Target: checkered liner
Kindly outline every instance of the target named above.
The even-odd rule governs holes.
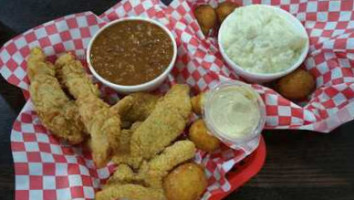
[[[194,7],[207,1],[192,1],[174,0],[168,7],[157,0],[132,1],[124,0],[97,17],[92,11],[66,16],[44,24],[28,31],[7,42],[0,50],[0,72],[8,82],[21,88],[27,98],[29,81],[26,75],[26,59],[31,47],[40,46],[52,62],[61,52],[70,51],[84,62],[85,49],[94,33],[108,21],[127,16],[142,16],[152,18],[162,23],[171,30],[176,38],[178,46],[178,58],[172,73],[160,88],[158,92],[164,92],[175,82],[188,83],[193,89],[194,93],[205,90],[224,79],[238,79],[237,75],[224,63],[218,50],[214,31],[208,39],[204,37],[192,13]],[[321,1],[283,0],[245,0],[235,2],[241,5],[256,3],[272,4],[287,10],[296,16],[305,26],[311,41],[310,53],[303,66],[316,77],[317,89],[302,107],[284,98],[270,88],[254,84],[253,86],[262,96],[267,110],[266,129],[304,129],[322,132],[328,132],[343,123],[353,119],[354,115],[354,46],[354,15],[353,1]],[[107,178],[114,168],[112,164],[100,169],[95,169],[89,152],[83,152],[80,146],[74,147],[55,139],[41,124],[29,99],[14,124],[11,137],[16,177],[16,199],[93,199],[95,192]],[[220,151],[210,155],[199,151],[196,155],[196,161],[206,166],[210,186],[202,199],[208,199],[215,194],[231,190],[230,186],[224,174],[247,155],[243,152],[224,147]],[[101,90],[108,102],[113,103],[119,98],[116,93],[108,88],[101,86]],[[207,2],[215,7],[218,1],[212,0]]]

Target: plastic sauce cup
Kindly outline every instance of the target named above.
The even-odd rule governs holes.
[[[216,137],[228,146],[234,149],[242,149],[247,155],[253,152],[258,147],[260,139],[260,135],[265,123],[265,107],[262,99],[258,93],[248,84],[238,81],[226,81],[220,83],[208,91],[205,95],[202,108],[203,114],[203,118],[210,133]],[[242,103],[230,100],[230,96],[234,95],[233,90],[239,93],[237,95],[243,99],[249,99],[244,102],[250,106],[255,106],[252,112],[257,114],[254,122],[251,122],[245,118],[241,120],[237,117],[229,115],[229,112],[238,112],[235,116],[241,116],[249,114],[250,110],[242,110],[240,107]],[[244,130],[242,134],[234,134],[226,133],[221,126],[223,122],[228,123],[232,123],[231,127],[233,127],[235,132],[237,131],[238,125],[241,126],[245,123],[249,122],[247,129]],[[220,108],[220,98],[228,102],[227,106],[232,106],[230,107],[221,107],[220,110],[222,118],[215,115],[215,107],[217,103]]]

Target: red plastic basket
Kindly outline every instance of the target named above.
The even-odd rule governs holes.
[[[91,160],[82,155],[74,158],[70,157],[72,153],[80,151],[71,146],[59,145],[57,141],[49,137],[44,127],[39,124],[31,103],[27,102],[14,124],[11,136],[16,181],[15,194],[15,199],[70,199],[74,198],[87,199],[93,199],[95,192],[113,170],[114,166],[110,165],[106,168],[98,170],[91,165]],[[25,59],[33,46],[41,46],[50,57],[65,51],[71,51],[80,58],[84,53],[86,43],[97,29],[104,24],[103,18],[108,21],[113,20],[117,17],[115,11],[120,12],[122,7],[118,5],[107,11],[105,15],[99,17],[90,12],[80,13],[66,16],[41,25],[30,30],[9,41],[0,51],[0,70],[3,76],[11,83],[23,89],[24,96],[28,100],[28,80],[26,76],[26,64]],[[264,162],[266,153],[265,144],[262,137],[259,147],[250,155],[237,164],[231,171],[226,174],[227,182],[218,161],[211,164],[209,172],[212,173],[212,178],[229,187],[226,193],[221,187],[210,191],[208,199],[222,199],[245,183],[258,173]],[[117,94],[103,88],[105,94],[113,99]],[[157,2],[147,0],[149,6]],[[135,11],[140,12],[140,3]],[[77,30],[81,35],[77,38]],[[238,156],[238,151],[232,152]],[[133,1],[125,0],[129,4]],[[129,5],[123,8],[130,9]],[[51,184],[53,179],[56,184]]]
[[[234,167],[231,171],[227,173],[227,178],[230,183],[231,187],[231,191],[225,192],[220,189],[219,190],[218,192],[213,194],[214,195],[209,198],[209,200],[220,200],[224,198],[228,195],[236,190],[247,182],[259,172],[264,164],[266,156],[266,145],[264,140],[262,136],[260,142],[260,143],[258,148],[250,155],[244,159]]]

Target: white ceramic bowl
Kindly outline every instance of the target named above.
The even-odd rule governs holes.
[[[291,66],[285,70],[280,72],[264,74],[265,73],[256,73],[247,71],[241,67],[229,58],[224,49],[221,42],[222,40],[224,30],[227,26],[228,22],[229,21],[234,19],[227,17],[222,24],[219,30],[218,37],[218,42],[220,51],[222,56],[228,65],[232,67],[238,75],[250,82],[261,83],[268,82],[276,79],[286,75],[297,69],[302,63],[306,57],[309,50],[309,38],[305,29],[301,23],[298,19],[288,12],[284,10],[277,7],[266,5],[256,5],[261,6],[265,9],[272,9],[277,13],[282,16],[295,27],[304,38],[306,38],[306,43],[297,61]],[[243,9],[242,8],[237,9]],[[252,6],[254,5],[249,5]]]
[[[172,34],[165,26],[158,22],[152,19],[140,17],[129,17],[125,18],[122,18],[111,22],[107,24],[98,31],[92,38],[89,43],[86,54],[86,59],[88,63],[89,68],[94,77],[96,78],[105,85],[112,88],[120,93],[126,94],[136,92],[146,91],[150,91],[155,89],[165,80],[172,69],[175,63],[177,55],[177,47],[176,42]],[[95,70],[92,64],[90,57],[90,53],[92,45],[97,36],[103,31],[107,28],[117,23],[124,21],[128,21],[129,20],[134,20],[145,21],[154,24],[158,26],[166,32],[169,36],[171,40],[173,47],[173,55],[171,60],[169,64],[166,68],[164,72],[154,79],[148,82],[143,83],[143,84],[127,86],[128,85],[121,85],[114,83],[107,80],[98,74]]]

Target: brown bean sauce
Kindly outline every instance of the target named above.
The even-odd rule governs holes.
[[[168,34],[161,28],[154,24],[140,20],[132,20],[119,22],[107,28],[98,35],[94,41],[91,49],[90,56],[93,67],[99,75],[111,82],[122,85],[135,85],[144,83],[152,80],[161,74],[168,67],[173,55],[173,47],[172,42]]]

